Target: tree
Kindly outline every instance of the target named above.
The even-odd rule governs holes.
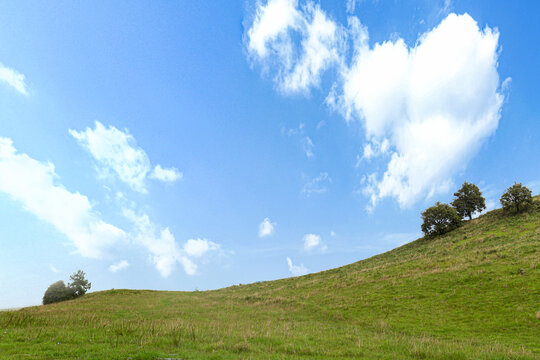
[[[475,184],[464,182],[462,186],[458,191],[454,193],[455,199],[451,204],[456,210],[459,216],[463,218],[466,216],[472,219],[472,215],[477,212],[483,211],[486,207],[485,203],[485,199],[479,189]]]
[[[524,186],[520,183],[514,183],[514,185],[508,188],[503,194],[500,199],[500,202],[504,210],[510,211],[513,210],[517,213],[521,212],[525,210],[531,205],[533,204],[532,198],[532,194],[531,190]]]
[[[43,297],[43,303],[44,305],[57,302],[76,298],[83,295],[90,289],[91,285],[92,284],[85,279],[85,273],[79,269],[77,272],[70,276],[71,282],[69,282],[67,288],[64,282],[60,280],[49,286],[45,293]]]
[[[48,287],[43,297],[43,303],[44,305],[62,301],[67,300],[71,298],[71,291],[66,287],[65,283],[61,280],[59,280]]]
[[[84,295],[91,287],[91,283],[87,280],[85,278],[85,274],[82,270],[78,270],[78,271],[69,277],[71,281],[68,285],[68,287],[72,290],[74,297],[78,297]]]
[[[459,227],[461,220],[455,209],[447,204],[443,204],[438,201],[435,205],[425,210],[422,214],[423,223],[420,228],[425,235],[440,235]]]

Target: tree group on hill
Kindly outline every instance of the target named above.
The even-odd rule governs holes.
[[[450,231],[460,226],[464,218],[467,217],[471,220],[474,214],[479,213],[486,209],[485,200],[480,190],[475,184],[465,182],[458,191],[454,193],[454,199],[450,205],[438,202],[421,213],[423,222],[421,226],[422,232],[426,235],[440,235]],[[516,183],[505,191],[501,197],[500,201],[504,211],[518,213],[525,211],[533,204],[531,190],[519,183]]]
[[[91,283],[85,278],[85,274],[82,270],[78,270],[77,272],[70,276],[70,281],[66,287],[64,281],[60,280],[54,283],[47,288],[43,297],[43,303],[44,305],[67,300],[74,299],[83,295],[91,288]]]

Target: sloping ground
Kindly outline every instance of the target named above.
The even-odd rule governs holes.
[[[500,209],[493,211],[444,236],[418,240],[386,253],[340,268],[296,278],[238,286],[208,292],[168,292],[117,290],[92,293],[73,301],[0,313],[0,359],[75,359],[139,359],[170,358],[195,359],[540,359],[540,209],[525,214],[505,216]],[[540,199],[536,197],[536,207],[540,208]]]

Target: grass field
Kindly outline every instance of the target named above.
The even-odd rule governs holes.
[[[383,254],[339,268],[306,276],[200,292],[167,292],[128,290],[114,290],[92,293],[76,300],[0,313],[0,359],[150,359],[163,358],[186,359],[510,359],[540,359],[540,210],[513,216],[504,215],[501,210],[495,210],[446,235],[433,238],[423,238]]]

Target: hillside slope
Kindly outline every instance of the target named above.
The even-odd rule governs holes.
[[[383,254],[336,269],[300,277],[233,287],[207,292],[170,292],[115,290],[93,293],[73,301],[0,313],[0,359],[80,358],[125,359],[179,358],[184,359],[534,359],[540,358],[540,211],[505,217],[499,209],[468,222],[459,229],[440,237],[420,239]]]

